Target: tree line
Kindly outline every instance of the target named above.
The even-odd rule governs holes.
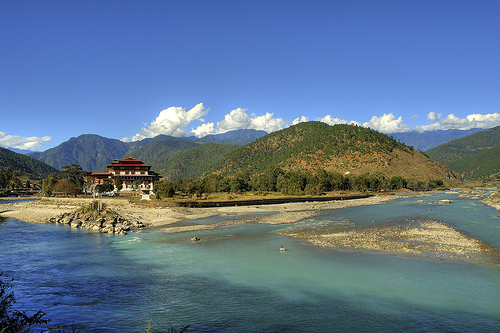
[[[336,191],[366,191],[397,190],[408,186],[408,181],[400,176],[387,177],[381,174],[367,174],[357,175],[343,174],[322,169],[314,171],[302,170],[284,170],[277,166],[269,166],[262,175],[252,176],[247,172],[239,172],[233,176],[226,177],[216,174],[210,174],[204,177],[196,179],[188,177],[172,182],[165,181],[155,184],[154,191],[159,198],[166,197],[173,197],[175,193],[181,193],[190,196],[200,196],[204,193],[216,193],[220,192],[235,193],[241,193],[249,191],[268,192],[279,192],[285,195],[319,195],[325,192]]]

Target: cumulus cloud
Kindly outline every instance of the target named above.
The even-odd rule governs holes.
[[[27,137],[27,138],[15,135],[8,135],[4,132],[0,132],[0,146],[7,148],[12,148],[26,150],[31,150],[35,151],[40,149],[43,147],[43,143],[51,140],[52,138],[50,136],[38,137]]]
[[[154,121],[142,128],[140,132],[130,137],[121,138],[122,142],[136,141],[162,134],[178,137],[195,136],[200,138],[209,135],[214,135],[241,129],[249,129],[262,130],[269,133],[310,120],[306,115],[292,119],[275,118],[273,113],[267,113],[263,115],[249,114],[247,109],[237,108],[225,115],[223,120],[216,123],[212,122],[207,122],[202,118],[210,111],[200,102],[190,110],[180,107],[170,107],[161,111]],[[370,120],[364,123],[353,120],[346,120],[328,115],[314,119],[331,125],[340,124],[352,124],[370,128],[388,134],[413,130],[422,132],[443,129],[456,129],[489,128],[500,125],[500,113],[486,114],[471,114],[464,118],[457,117],[453,114],[443,117],[443,113],[429,112],[426,117],[429,124],[420,126],[410,127],[403,123],[403,116],[396,117],[393,113],[385,113],[381,116],[372,116]],[[411,120],[419,116],[413,115]],[[194,127],[193,122],[199,122]]]
[[[274,118],[274,113],[267,113],[262,116],[257,116],[253,114],[249,116],[246,109],[237,108],[225,116],[223,121],[217,123],[217,127],[220,131],[222,133],[234,130],[243,129],[252,129],[265,131],[269,133],[284,128],[287,124],[286,120],[279,118]]]
[[[392,113],[386,114],[384,113],[382,117],[373,116],[370,121],[363,123],[363,127],[368,127],[378,131],[386,134],[400,132],[405,132],[410,130],[408,126],[403,123],[403,119],[401,116],[397,118]]]
[[[308,121],[308,117],[304,116],[296,118],[292,121],[292,125],[295,125],[303,122],[307,122]]]
[[[350,121],[344,120],[339,118],[335,118],[330,115],[325,116],[320,118],[316,118],[317,121],[320,121],[330,125],[343,124],[353,124],[361,126],[361,123],[352,120]]]
[[[420,131],[441,130],[453,129],[466,130],[474,128],[490,128],[500,125],[500,113],[484,114],[473,114],[469,115],[464,118],[460,118],[452,114],[449,115],[443,118],[442,112],[436,115],[435,112],[430,112],[426,118],[430,121],[435,121],[434,123],[427,125],[417,126],[416,130]]]
[[[176,137],[183,137],[192,134],[185,127],[192,122],[196,120],[203,121],[203,116],[207,114],[209,110],[204,107],[203,103],[200,103],[188,111],[184,108],[180,107],[170,107],[161,111],[155,120],[150,123],[147,127],[142,128],[140,132],[131,137],[127,137],[120,139],[123,141],[137,141],[146,138],[151,138],[161,134],[170,135]]]
[[[161,111],[157,118],[132,137],[125,137],[120,140],[125,142],[136,141],[150,137],[154,137],[160,134],[170,135],[176,137],[183,137],[195,135],[197,137],[219,134],[234,130],[245,129],[263,130],[269,133],[283,128],[287,126],[287,120],[280,118],[274,118],[274,113],[267,113],[261,116],[254,114],[248,115],[247,109],[238,108],[225,115],[223,120],[216,124],[212,122],[205,122],[202,117],[210,111],[204,107],[202,103],[198,103],[195,107],[188,111],[181,107],[170,107]],[[201,124],[189,130],[186,127],[194,121],[199,121]]]

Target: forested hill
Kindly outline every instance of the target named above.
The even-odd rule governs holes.
[[[466,158],[450,162],[447,163],[453,170],[461,174],[463,178],[468,180],[491,179],[500,179],[500,145]]]
[[[466,158],[485,151],[489,149],[500,145],[500,126],[498,126],[493,128],[473,134],[469,136],[454,140],[431,149],[425,152],[432,160],[446,163]]]
[[[164,180],[173,181],[188,177],[197,178],[203,175],[207,170],[218,162],[227,154],[242,146],[236,145],[227,145],[211,143],[207,143],[181,152],[173,156],[157,166],[157,170],[164,178]]]
[[[432,159],[446,164],[455,171],[461,174],[464,179],[471,180],[498,178],[500,177],[500,126],[487,130],[470,135],[470,136],[455,140],[426,151],[426,154]]]
[[[239,171],[245,171],[252,175],[262,173],[270,166],[277,166],[285,170],[304,169],[313,171],[319,169],[352,174],[379,173],[389,176],[402,176],[409,180],[445,179],[455,179],[453,172],[445,165],[433,162],[424,155],[386,135],[371,129],[350,125],[335,125],[331,126],[321,122],[305,122],[267,135],[225,156],[210,172],[225,175],[233,174]]]
[[[59,171],[49,165],[31,157],[22,154],[16,153],[4,148],[0,148],[0,167],[9,168],[14,171],[16,171],[18,176],[27,177],[33,179],[47,177],[49,174],[58,172]]]

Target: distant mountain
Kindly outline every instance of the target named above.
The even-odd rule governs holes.
[[[463,130],[442,130],[419,132],[415,131],[396,133],[391,134],[392,137],[408,146],[413,146],[417,150],[421,151],[425,151],[438,146],[447,142],[479,132],[485,130],[476,128],[477,129]]]
[[[14,152],[25,155],[29,154],[34,152],[35,151],[27,150],[12,148],[6,148]]]
[[[77,164],[87,171],[104,171],[109,163],[114,159],[119,159],[131,155],[152,165],[156,170],[159,165],[167,163],[168,159],[174,156],[197,146],[208,143],[214,143],[228,145],[243,145],[267,133],[263,131],[249,130],[239,130],[200,139],[195,137],[187,138],[180,138],[164,135],[159,135],[153,138],[148,138],[138,141],[129,143],[103,137],[98,135],[86,134],[74,137],[56,147],[43,152],[33,152],[28,155],[50,165],[59,170],[64,166],[73,164]]]
[[[12,170],[16,171],[19,176],[25,176],[32,179],[42,178],[47,176],[52,173],[56,173],[59,171],[49,165],[31,157],[22,154],[16,153],[8,149],[2,148],[0,146],[0,167],[7,167]]]
[[[500,169],[500,160],[499,156],[500,146],[500,126],[476,133],[466,137],[454,140],[431,149],[425,152],[432,160],[441,162],[446,164],[455,171],[460,173],[464,179],[475,180],[482,178],[498,177]]]
[[[115,139],[106,138],[98,135],[88,134],[84,134],[76,138],[74,137],[58,146],[41,153],[33,153],[28,155],[46,163],[59,170],[64,166],[73,164],[77,164],[81,166],[84,171],[92,171],[100,169],[114,159],[123,157],[129,149],[129,144],[123,142]]]
[[[226,176],[243,170],[251,175],[263,173],[269,166],[278,166],[283,169],[315,170],[319,168],[340,173],[349,173],[357,175],[367,173],[379,173],[388,177],[395,176],[401,176],[409,180],[420,180],[439,179],[449,183],[457,180],[456,175],[446,166],[440,163],[432,162],[429,158],[422,154],[386,135],[370,129],[351,125],[337,125],[331,126],[321,122],[306,122],[266,135],[243,147],[239,148],[228,154],[216,165],[209,171]]]
[[[209,135],[202,138],[189,138],[198,143],[215,143],[229,145],[245,145],[269,133],[261,130],[247,129],[243,129],[241,130],[237,130],[231,131],[221,134],[213,135]]]

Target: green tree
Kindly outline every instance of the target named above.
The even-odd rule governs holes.
[[[63,171],[60,171],[61,178],[70,180],[78,186],[83,187],[84,181],[83,177],[86,173],[81,167],[80,165],[74,164],[70,164],[72,165],[62,167]]]
[[[7,188],[11,183],[15,176],[15,172],[8,167],[0,167],[0,188]]]
[[[244,192],[250,190],[250,177],[248,173],[249,172],[238,172],[234,177],[230,179],[229,183],[230,187],[230,191],[235,193],[240,192]]]
[[[69,179],[60,179],[54,186],[54,187],[53,191],[57,192],[61,192],[64,194],[68,196],[77,196],[77,195],[82,193],[82,188]]]
[[[114,190],[114,188],[113,184],[109,183],[105,183],[103,184],[99,184],[95,186],[95,191],[98,193],[103,193],[110,192]]]
[[[59,179],[59,175],[57,173],[53,173],[48,176],[48,177],[43,179],[42,182],[42,192],[43,196],[51,196],[54,186],[58,180]]]
[[[115,179],[115,186],[118,192],[119,191],[122,189],[123,184],[123,180],[121,176],[117,176]]]
[[[175,192],[175,188],[173,183],[169,182],[159,182],[155,184],[154,185],[154,192],[155,192],[158,199],[162,197],[165,197],[170,198],[174,196]]]

